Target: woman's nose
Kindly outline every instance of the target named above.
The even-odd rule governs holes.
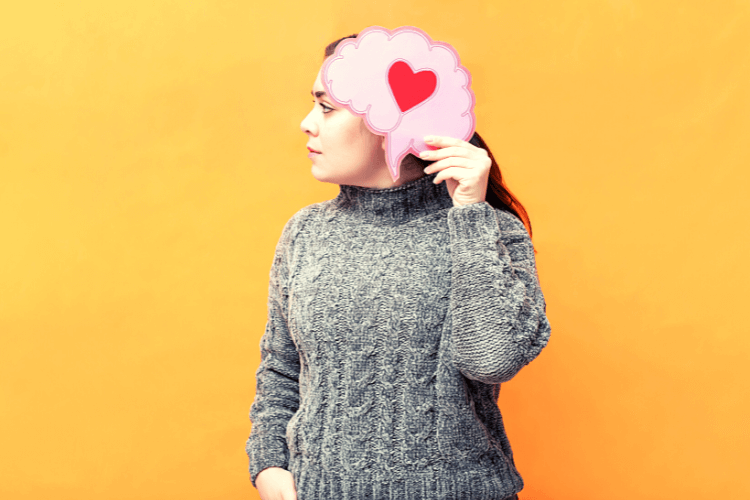
[[[301,121],[300,127],[303,133],[312,135],[313,136],[317,135],[317,128],[315,124],[314,120],[312,116],[314,109]]]

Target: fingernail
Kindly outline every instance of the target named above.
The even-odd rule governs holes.
[[[422,159],[423,158],[429,155],[430,154],[426,151],[423,151],[419,153],[419,155]]]

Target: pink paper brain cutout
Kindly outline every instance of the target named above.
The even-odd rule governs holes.
[[[417,155],[423,151],[433,149],[422,141],[425,135],[448,136],[468,141],[472,137],[475,127],[474,105],[475,97],[470,88],[471,78],[468,70],[461,65],[457,52],[448,44],[432,41],[428,35],[418,28],[407,26],[390,31],[377,25],[362,30],[355,39],[346,39],[339,43],[333,55],[327,59],[322,71],[322,82],[332,100],[353,112],[363,116],[365,123],[373,133],[386,136],[386,161],[394,182],[400,175],[400,162],[409,152]]]

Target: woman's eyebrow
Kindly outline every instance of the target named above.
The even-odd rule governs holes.
[[[311,95],[312,95],[317,98],[320,98],[328,95],[323,91],[319,91],[315,92],[311,91]]]

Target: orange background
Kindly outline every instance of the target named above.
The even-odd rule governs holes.
[[[259,498],[249,481],[244,448],[266,315],[268,277],[274,248],[284,223],[301,207],[336,196],[339,187],[314,180],[299,124],[312,105],[309,93],[327,43],[370,26],[419,26],[434,39],[452,44],[473,76],[478,128],[500,163],[509,186],[529,211],[553,336],[541,356],[503,387],[500,402],[519,469],[526,483],[521,500],[715,499],[749,497],[750,331],[747,320],[750,184],[750,2],[613,0],[465,2],[416,1],[372,2],[223,2],[161,0],[63,2],[33,1],[4,5],[0,17],[0,423],[0,496],[4,499],[196,499]]]

